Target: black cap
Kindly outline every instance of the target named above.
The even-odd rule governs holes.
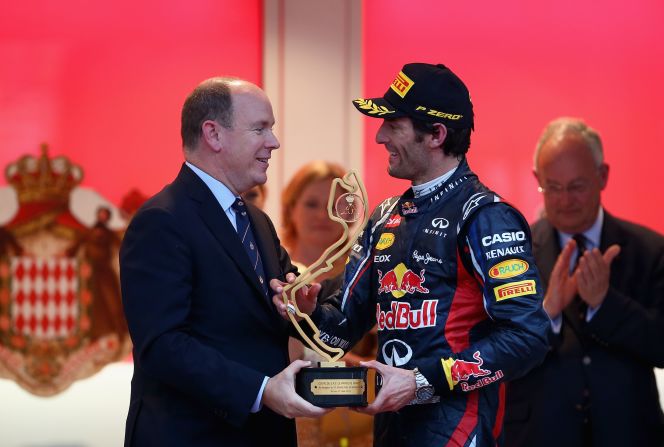
[[[468,90],[462,81],[449,69],[441,64],[435,65],[423,63],[412,63],[404,66],[398,74],[383,97],[368,99],[359,98],[352,101],[355,106],[361,113],[371,117],[388,119],[408,116],[423,121],[434,123],[442,123],[448,127],[460,129],[473,128],[474,122],[472,104]]]

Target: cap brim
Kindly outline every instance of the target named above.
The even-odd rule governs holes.
[[[352,101],[357,110],[367,116],[377,118],[382,118],[386,119],[395,118],[406,116],[405,113],[397,109],[391,104],[383,98],[371,98],[370,99],[358,98]]]

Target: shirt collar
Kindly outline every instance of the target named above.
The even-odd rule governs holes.
[[[228,213],[231,206],[235,201],[236,197],[226,185],[221,182],[194,165],[187,161],[185,163],[209,188],[218,202],[226,213]]]
[[[598,248],[600,245],[601,231],[603,223],[604,216],[604,212],[602,207],[600,205],[598,212],[597,218],[591,227],[582,233],[586,239],[588,247],[586,248]],[[565,233],[560,231],[558,231],[559,242],[561,247],[564,247],[567,243],[574,235],[574,234]]]
[[[451,177],[456,170],[458,166],[455,167],[438,177],[423,184],[411,186],[415,198],[421,197],[426,195],[432,192],[442,185],[442,183]]]

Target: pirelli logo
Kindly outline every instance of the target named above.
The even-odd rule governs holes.
[[[391,89],[397,93],[400,97],[404,98],[407,93],[412,87],[414,83],[410,78],[401,71],[400,71],[391,85]]]
[[[497,301],[500,301],[516,297],[536,294],[536,285],[534,280],[525,280],[523,281],[514,282],[499,286],[494,288],[494,293]]]

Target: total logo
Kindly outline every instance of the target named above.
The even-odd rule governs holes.
[[[422,269],[418,275],[406,267],[403,263],[399,263],[395,268],[387,272],[383,275],[382,271],[378,269],[378,279],[379,285],[378,294],[386,293],[390,293],[397,299],[402,297],[407,293],[412,294],[416,292],[428,294],[430,290],[422,285],[425,281],[425,269]]]
[[[381,311],[380,303],[376,305],[376,318],[378,330],[395,330],[418,329],[430,327],[435,327],[437,316],[436,312],[438,300],[423,300],[421,309],[411,309],[411,304],[407,302],[402,302],[392,301],[390,304],[390,311]]]
[[[405,365],[409,362],[413,354],[412,348],[407,344],[401,340],[397,339],[391,339],[384,344],[382,348],[382,353],[384,360],[387,365],[396,367]]]
[[[529,264],[525,261],[517,259],[508,259],[497,264],[493,266],[489,269],[489,277],[497,279],[505,279],[510,278],[521,275],[526,272],[529,268]]]

